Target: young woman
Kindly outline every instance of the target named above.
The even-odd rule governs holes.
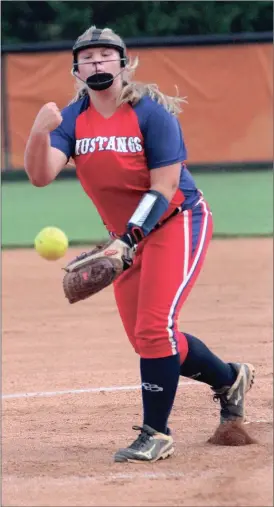
[[[207,203],[186,167],[187,154],[182,132],[177,117],[183,99],[169,97],[160,92],[157,86],[133,82],[132,75],[138,62],[127,59],[125,45],[119,36],[107,28],[100,30],[93,26],[77,39],[73,49],[73,71],[78,87],[77,94],[70,104],[60,112],[55,103],[48,103],[38,112],[27,143],[25,155],[25,167],[30,180],[35,187],[49,185],[72,156],[75,162],[77,174],[84,190],[95,205],[109,233],[125,242],[135,253],[133,265],[123,273],[114,284],[116,302],[127,336],[140,358],[143,410],[143,425],[135,427],[140,433],[131,446],[117,451],[114,458],[118,462],[155,461],[170,456],[174,450],[173,438],[168,427],[168,419],[172,409],[180,375],[198,380],[209,385],[221,403],[221,424],[244,418],[245,395],[253,383],[254,371],[253,365],[224,362],[213,354],[198,338],[178,330],[178,315],[202,267],[212,235],[212,214]]]

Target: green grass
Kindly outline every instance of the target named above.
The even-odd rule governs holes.
[[[71,243],[76,244],[99,241],[107,237],[105,229],[93,205],[82,189],[77,180],[59,180],[44,188],[35,188],[29,182],[11,183],[2,183],[2,247],[32,246],[34,238],[42,227],[52,225],[59,227],[66,232]],[[265,171],[238,173],[220,173],[194,174],[198,186],[203,192],[213,212],[215,236],[243,236],[270,235],[273,231],[273,177],[271,172]]]
[[[215,234],[220,235],[269,235],[273,233],[273,175],[271,172],[257,171],[259,172],[226,173],[199,175],[195,178],[200,189],[204,192],[204,196],[208,201],[213,213]]]

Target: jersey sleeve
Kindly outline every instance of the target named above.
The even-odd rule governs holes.
[[[187,157],[187,153],[180,124],[177,118],[166,110],[162,105],[155,103],[146,120],[143,131],[145,152],[147,160],[148,169],[153,169],[162,167],[185,161]]]
[[[50,134],[50,140],[51,146],[60,150],[66,155],[68,160],[74,155],[75,149],[75,126],[76,118],[73,112],[69,106],[60,111],[63,119],[61,124],[53,131]]]

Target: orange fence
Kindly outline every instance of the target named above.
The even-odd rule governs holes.
[[[213,164],[251,162],[270,162],[273,157],[273,50],[272,44],[255,43],[244,45],[229,45],[193,47],[151,48],[128,50],[131,56],[139,55],[140,63],[135,76],[138,81],[157,83],[161,90],[170,95],[176,93],[175,84],[179,89],[180,95],[187,96],[188,101],[180,118],[188,149],[189,163],[196,164]],[[48,101],[55,101],[60,108],[64,107],[74,94],[74,80],[70,73],[72,59],[69,51],[42,53],[22,53],[6,55],[6,70],[5,99],[7,110],[7,119],[9,154],[11,168],[22,168],[25,145],[34,119],[40,107]]]

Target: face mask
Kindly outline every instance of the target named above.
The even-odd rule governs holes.
[[[110,73],[102,72],[104,73],[97,73],[92,75],[87,78],[86,83],[90,89],[94,90],[95,91],[100,91],[108,89],[113,83],[114,79],[114,76]]]
[[[124,68],[123,68],[114,76],[113,74],[105,72],[97,72],[94,74],[88,77],[86,81],[81,78],[73,70],[73,74],[84,83],[91,89],[95,91],[102,91],[107,89],[112,85],[115,78],[121,74],[124,70]]]
[[[111,40],[104,38],[102,29],[95,29],[93,33],[90,41],[82,41],[75,44],[72,49],[73,53],[73,74],[79,79],[83,82],[91,89],[97,91],[106,90],[112,85],[114,80],[118,75],[122,73],[128,61],[126,54],[126,49],[124,43]],[[120,61],[121,69],[115,76],[110,73],[102,72],[104,73],[99,73],[96,68],[96,73],[88,77],[85,81],[79,77],[76,73],[78,70],[78,65],[77,58],[78,52],[84,49],[91,48],[94,47],[98,47],[113,48],[118,51],[120,56],[119,61]]]

